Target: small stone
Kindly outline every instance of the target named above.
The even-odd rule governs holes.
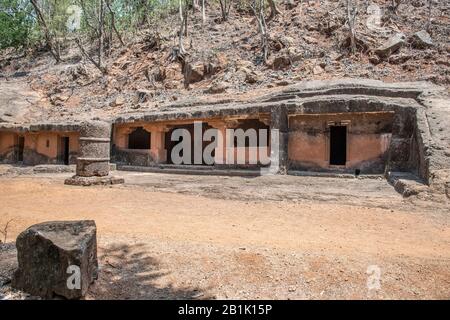
[[[150,90],[144,89],[137,89],[136,92],[137,95],[135,103],[144,103],[150,101],[153,96],[153,94]]]
[[[303,36],[303,40],[304,39],[306,43],[311,44],[317,44],[318,42],[318,40],[316,38],[308,36]]]
[[[288,10],[290,10],[294,9],[297,5],[297,3],[296,3],[292,0],[287,0],[283,3],[285,4],[285,8]]]
[[[206,90],[205,89],[205,93],[216,94],[225,92],[229,86],[228,83],[224,82],[220,82],[213,84]]]
[[[436,59],[436,64],[440,65],[444,65],[445,66],[450,67],[450,61],[446,59],[438,59],[437,61]]]
[[[251,84],[256,83],[262,81],[262,76],[259,74],[254,72],[250,72],[246,74],[245,82],[246,80],[246,82]]]
[[[323,68],[318,65],[316,65],[313,70],[313,74],[316,75],[318,75],[324,72]]]
[[[434,45],[432,40],[431,37],[427,31],[423,30],[422,30],[418,32],[417,32],[411,36],[410,41],[413,47],[417,49],[424,49],[430,47]]]
[[[271,65],[274,70],[283,70],[289,68],[291,65],[291,61],[288,57],[284,56],[279,56],[274,59]]]
[[[110,103],[110,106],[114,107],[123,105],[125,103],[125,99],[121,96],[118,97]]]
[[[200,81],[204,79],[204,73],[205,69],[203,63],[199,63],[191,64],[193,63],[189,63],[185,65],[184,79],[186,84],[194,83]]]
[[[399,49],[405,44],[406,36],[402,33],[397,33],[386,41],[386,42],[375,50],[375,53],[381,58],[386,58],[388,57]]]
[[[277,87],[278,86],[286,86],[290,84],[291,83],[287,80],[281,80],[279,81],[278,81],[275,83]]]
[[[279,39],[280,41],[283,45],[285,47],[289,47],[293,45],[294,43],[294,39],[291,37],[287,36],[283,36]]]

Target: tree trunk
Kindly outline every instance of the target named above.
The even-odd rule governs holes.
[[[183,11],[182,2],[182,0],[180,0],[179,5],[181,6],[179,7],[181,20],[180,22],[179,39],[179,53],[183,55],[185,52],[184,46],[183,43],[183,37],[185,25],[185,15]],[[187,10],[187,8],[184,9]]]
[[[98,63],[101,68],[103,68],[103,63],[104,43],[104,0],[100,0],[99,17],[99,27],[98,25],[99,31],[99,39],[98,58]]]
[[[106,0],[106,5],[110,13],[111,17],[111,23],[112,27],[122,46],[126,45],[125,44],[119,32],[116,27],[115,22],[115,14],[110,5],[109,0]],[[111,40],[112,42],[112,39]]]
[[[61,61],[60,50],[59,44],[57,40],[54,40],[54,36],[51,33],[47,25],[43,14],[37,3],[37,0],[31,0],[31,4],[32,4],[38,19],[38,22],[42,30],[43,30],[47,45],[49,48],[50,52],[55,59],[58,64]]]
[[[281,13],[281,12],[278,8],[276,4],[275,0],[268,0],[270,8],[270,15],[268,19],[270,20],[274,18],[276,15]]]
[[[202,0],[201,4],[202,8],[201,7],[202,15],[202,23],[205,24],[206,20],[205,4],[205,0]]]
[[[268,53],[267,27],[264,16],[264,0],[255,0],[254,5],[255,6],[250,6],[254,14],[258,24],[259,30],[259,32],[261,36],[261,48],[263,56],[264,63],[267,63]]]
[[[105,74],[107,73],[105,68],[104,68],[90,56],[89,55],[84,48],[82,44],[80,39],[77,36],[75,39],[75,42],[79,48],[83,56],[89,60],[93,65],[103,73],[101,74]]]
[[[347,0],[347,16],[349,28],[350,45],[352,54],[356,53],[356,41],[355,30],[354,26],[356,14],[356,9],[354,5],[353,4],[352,0]]]

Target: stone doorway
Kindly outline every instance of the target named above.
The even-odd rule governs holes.
[[[139,149],[143,150],[152,148],[151,147],[151,133],[147,131],[142,127],[139,127],[129,134],[128,139],[128,149]]]
[[[23,162],[24,156],[24,149],[25,141],[24,136],[19,136],[15,139],[17,139],[16,148],[16,161],[19,162]]]
[[[345,166],[347,161],[347,126],[330,126],[330,165],[334,165]]]
[[[69,147],[70,141],[69,137],[60,137],[60,148],[59,157],[60,157],[59,161],[65,165],[69,165],[70,159],[69,161],[70,153]]]
[[[167,164],[174,164],[174,161],[172,159],[172,151],[174,147],[182,141],[182,137],[179,141],[172,141],[171,139],[173,131],[179,129],[184,129],[188,131],[190,135],[190,164],[195,165],[207,165],[204,160],[202,155],[201,160],[201,163],[195,163],[194,154],[194,143],[195,145],[194,136],[194,123],[190,124],[182,124],[174,126],[166,133],[165,138],[165,144],[167,152]],[[205,132],[205,131],[211,128],[213,128],[206,123],[202,123],[202,138]],[[207,141],[202,141],[202,153],[203,155],[204,148],[211,142]]]

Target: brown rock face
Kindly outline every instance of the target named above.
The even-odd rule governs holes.
[[[375,50],[375,52],[378,56],[382,58],[386,58],[388,57],[399,49],[405,44],[406,36],[402,33],[397,33],[386,41],[386,42]]]
[[[226,82],[219,82],[214,84],[212,84],[206,91],[205,89],[205,93],[216,94],[225,92],[229,86]]]
[[[185,69],[184,75],[185,77],[185,84],[188,85],[188,84],[197,82],[203,80],[204,76],[204,67],[203,63],[198,63],[196,64],[186,64]]]
[[[15,273],[12,282],[13,287],[27,292],[33,295],[48,299],[60,296],[69,299],[80,299],[86,294],[90,284],[97,280],[98,270],[96,235],[96,226],[94,221],[90,220],[83,221],[65,221],[49,222],[33,225],[18,236],[16,243],[18,255],[18,268]]]
[[[275,70],[283,70],[289,68],[291,65],[291,61],[288,57],[284,56],[278,56],[280,57],[276,57],[273,61],[272,68]]]
[[[427,31],[423,30],[417,32],[411,37],[410,41],[414,48],[420,49],[424,49],[433,46],[433,42],[430,35]]]

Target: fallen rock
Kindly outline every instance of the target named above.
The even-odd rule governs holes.
[[[369,62],[375,65],[379,64],[382,61],[378,56],[374,55],[370,57],[369,58]]]
[[[206,91],[205,89],[205,93],[216,94],[225,92],[228,87],[229,87],[228,83],[224,82],[213,83]]]
[[[51,95],[49,99],[52,104],[57,106],[61,106],[62,105],[68,100],[69,100],[70,96],[69,95],[61,94],[63,93],[58,93],[58,94]]]
[[[199,63],[193,64],[189,63],[185,65],[184,76],[185,85],[190,85],[188,84],[198,82],[202,80],[203,80],[205,74],[204,73],[204,65],[203,63]]]
[[[436,64],[440,65],[444,65],[445,66],[450,67],[450,60],[444,59],[438,59],[437,61],[436,59]]]
[[[48,299],[59,297],[70,299],[78,299],[85,296],[90,285],[97,279],[98,271],[96,234],[95,221],[89,220],[82,221],[60,221],[40,223],[32,226],[20,234],[16,241],[18,261],[18,267],[12,279],[12,287],[24,291],[32,295]]]
[[[277,86],[286,86],[291,84],[291,82],[287,80],[278,80],[280,81],[276,81],[275,84]]]
[[[245,67],[243,67],[239,69],[238,72],[243,74],[244,78],[244,81],[250,84],[253,84],[262,81],[262,75]]]
[[[246,73],[246,76],[245,81],[248,83],[253,84],[259,82],[261,82],[263,79],[262,75],[258,73],[254,72],[248,72],[250,73]]]
[[[318,75],[324,72],[323,68],[321,66],[317,65],[313,68],[313,73],[314,75]]]
[[[316,44],[320,41],[316,40],[318,39],[313,37],[307,36],[306,35],[302,37],[304,41],[308,44]]]
[[[290,47],[294,45],[295,41],[292,37],[286,36],[281,36],[283,37],[279,37],[281,38],[279,39],[281,43],[282,43],[284,47]]]
[[[293,48],[288,48],[287,52],[289,57],[291,61],[291,63],[294,63],[300,61],[304,58],[304,53],[297,49]]]
[[[406,40],[406,36],[402,33],[397,33],[386,41],[386,42],[375,50],[375,53],[381,58],[386,58],[388,57],[399,49],[404,45]]]
[[[239,60],[238,62],[237,60],[236,67],[239,68],[250,68],[254,65],[253,64],[251,61],[245,60]]]
[[[225,54],[223,53],[217,53],[216,55],[211,58],[210,58],[208,62],[204,64],[204,75],[212,75],[222,70],[226,69],[226,68],[228,64],[228,60]]]
[[[273,61],[271,65],[274,70],[283,70],[289,68],[291,65],[291,61],[288,57],[284,56],[277,56]]]
[[[292,0],[286,0],[284,3],[286,10],[290,10],[294,9],[297,5],[297,3],[296,3]]]
[[[431,37],[427,31],[423,30],[417,32],[411,36],[410,41],[410,42],[414,48],[419,49],[424,49],[430,47],[434,45],[432,40]]]
[[[391,55],[393,56],[389,57],[389,62],[392,64],[402,64],[411,59],[413,57],[409,54],[403,53],[398,53],[400,54]]]
[[[144,103],[150,101],[153,96],[153,92],[149,90],[145,89],[137,89],[136,92],[136,101],[133,102],[138,103]]]
[[[111,107],[115,107],[123,105],[125,103],[125,99],[121,96],[118,97],[111,102],[110,105]]]

